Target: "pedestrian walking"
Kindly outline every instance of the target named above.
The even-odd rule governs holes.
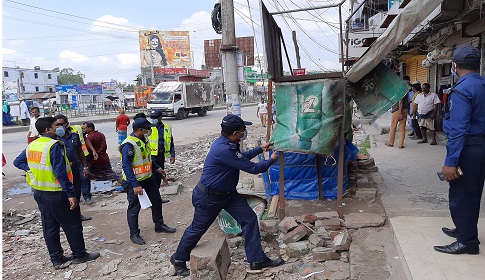
[[[399,133],[398,146],[400,149],[404,148],[405,133],[406,127],[406,123],[408,103],[408,98],[407,94],[402,97],[400,101],[393,105],[391,110],[392,114],[392,118],[388,142],[384,144],[389,147],[393,147],[395,141],[396,131],[399,123]]]
[[[261,98],[261,102],[258,105],[257,112],[256,116],[260,118],[261,124],[264,127],[266,127],[267,121],[267,104],[264,99],[265,98]]]
[[[118,115],[115,121],[116,125],[116,131],[118,134],[118,145],[122,145],[121,144],[127,137],[127,130],[128,126],[130,123],[130,118],[125,114],[125,110],[120,108],[119,113],[119,117]]]
[[[449,182],[449,206],[451,215],[455,228],[451,229],[445,227],[441,230],[447,235],[458,240],[448,245],[433,247],[437,251],[450,254],[479,254],[478,230],[477,226],[480,212],[480,203],[485,181],[485,115],[483,111],[485,107],[485,77],[479,75],[481,57],[479,49],[467,45],[456,49],[452,56],[452,73],[458,77],[458,81],[453,85],[445,107],[444,123],[443,127],[448,139],[446,146],[447,152],[442,172],[445,180]]]
[[[192,203],[195,209],[192,223],[185,231],[176,251],[171,257],[170,261],[174,266],[176,275],[188,276],[190,272],[185,263],[189,261],[191,252],[198,242],[214,221],[222,209],[226,210],[241,226],[245,240],[244,245],[247,258],[251,269],[256,270],[266,267],[273,267],[281,265],[284,261],[280,258],[272,260],[268,258],[262,249],[257,217],[247,202],[245,198],[239,195],[236,189],[238,183],[240,170],[253,174],[257,174],[267,171],[270,166],[278,160],[276,153],[272,154],[270,159],[255,163],[250,160],[270,147],[270,142],[245,152],[240,152],[240,141],[245,139],[247,134],[246,126],[253,123],[246,122],[236,115],[229,115],[223,118],[221,125],[221,136],[215,140],[206,158],[200,181],[194,189],[192,197]]]
[[[416,105],[413,112],[413,117],[417,118],[421,132],[422,136],[422,140],[417,142],[419,144],[428,143],[426,130],[430,130],[432,139],[429,145],[437,145],[436,138],[436,134],[434,125],[437,109],[438,111],[438,106],[441,102],[439,98],[436,93],[430,91],[430,86],[427,82],[422,85],[422,92],[415,98],[414,102]]]
[[[97,252],[88,253],[86,251],[81,220],[81,214],[73,184],[73,174],[66,154],[66,150],[62,142],[58,140],[57,131],[62,130],[53,117],[46,117],[37,119],[36,128],[42,136],[34,141],[13,161],[16,167],[25,171],[27,183],[34,189],[34,198],[39,208],[41,215],[44,240],[46,244],[52,264],[56,270],[67,267],[69,260],[76,264],[94,260],[101,255]],[[60,228],[62,228],[66,236],[73,256],[65,256],[60,241]]]
[[[31,118],[29,131],[27,137],[28,143],[30,143],[39,137],[39,134],[36,128],[35,129],[35,124],[38,119],[40,116],[40,111],[38,107],[32,107],[31,110]]]
[[[165,171],[165,158],[168,157],[170,158],[170,164],[175,164],[175,151],[171,124],[163,124],[162,117],[163,113],[162,110],[152,110],[149,116],[150,116],[153,125],[151,134],[149,138],[152,158],[153,161]],[[154,172],[155,181],[157,186],[160,186],[163,178],[163,184],[165,187],[168,183],[166,176],[162,176],[159,172]]]
[[[164,171],[156,163],[151,160],[151,152],[148,140],[151,133],[152,124],[145,118],[139,117],[133,123],[133,132],[123,142],[119,149],[121,156],[123,180],[127,182],[127,199],[129,203],[127,213],[128,225],[130,229],[130,238],[133,243],[141,245],[146,244],[140,235],[140,231],[138,223],[138,216],[141,208],[138,196],[145,192],[151,203],[152,220],[155,225],[155,232],[160,232],[175,233],[176,229],[165,224],[162,212],[162,205],[160,193],[153,177],[152,169],[163,175]]]
[[[24,99],[25,98],[20,98],[20,115],[21,121],[23,126],[27,126],[28,124],[28,118],[29,112],[28,107]]]

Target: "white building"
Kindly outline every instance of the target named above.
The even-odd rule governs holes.
[[[15,68],[7,67],[2,67],[3,88],[2,89],[5,94],[11,96],[15,94],[19,97],[25,97],[27,98],[33,94],[45,92],[55,92],[57,83],[57,72],[50,70],[41,70],[39,66],[37,66],[32,69]]]

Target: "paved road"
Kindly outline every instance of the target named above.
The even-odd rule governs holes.
[[[202,137],[219,134],[220,130],[220,124],[221,120],[226,113],[226,110],[215,110],[208,112],[206,117],[199,117],[195,114],[192,114],[188,117],[182,120],[177,120],[170,118],[165,119],[164,122],[173,125],[173,133],[175,141],[175,145],[184,145],[196,143]],[[13,133],[3,134],[3,152],[7,160],[7,165],[3,168],[3,172],[8,176],[4,178],[4,187],[9,181],[17,179],[23,174],[23,171],[19,170],[13,166],[13,161],[21,152],[26,146],[26,132],[17,132]],[[101,122],[97,124],[95,123],[97,130],[105,134],[108,146],[108,154],[112,157],[118,157],[117,144],[117,135],[114,122]],[[257,124],[256,111],[256,106],[251,107],[242,107],[242,117]]]

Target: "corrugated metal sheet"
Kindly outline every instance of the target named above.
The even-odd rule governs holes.
[[[422,84],[428,82],[429,82],[429,76],[428,69],[423,67],[422,66],[422,62],[426,57],[426,55],[418,55],[404,61],[405,64],[406,62],[407,67],[407,71],[406,75],[408,75],[412,84],[414,81],[418,81]]]
[[[437,82],[436,84],[437,78],[437,72],[439,68],[440,67],[436,64],[429,68],[429,80],[430,88],[431,92],[436,92],[438,91],[437,86]]]

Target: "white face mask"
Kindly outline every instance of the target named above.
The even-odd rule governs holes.
[[[456,63],[453,62],[452,65],[451,70],[451,74],[458,79],[459,79],[459,77],[457,73],[456,72]]]
[[[241,140],[245,140],[247,137],[247,130],[245,130],[242,137],[238,137],[240,136],[237,137]],[[238,134],[241,134],[243,132],[238,132]]]
[[[152,133],[151,128],[150,131],[149,129],[147,133],[144,133],[144,137],[146,138],[150,137],[151,133]]]

